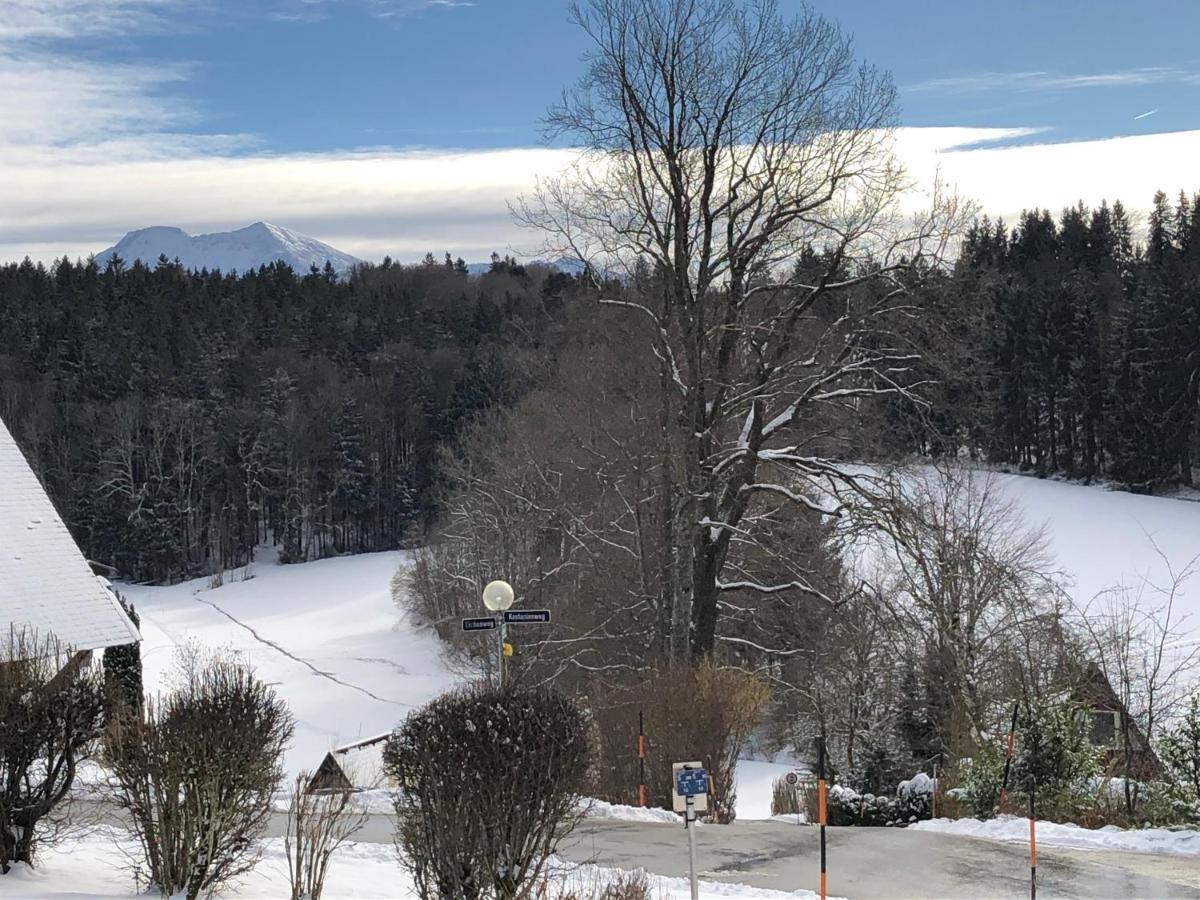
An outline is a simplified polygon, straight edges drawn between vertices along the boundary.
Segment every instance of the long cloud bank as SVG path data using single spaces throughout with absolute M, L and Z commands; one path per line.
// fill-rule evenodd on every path
M 513 225 L 506 204 L 533 186 L 536 178 L 557 173 L 571 158 L 571 151 L 533 148 L 470 152 L 373 150 L 308 155 L 265 155 L 236 151 L 237 139 L 175 140 L 168 154 L 146 158 L 144 134 L 133 147 L 117 141 L 99 145 L 0 149 L 0 260 L 84 257 L 113 243 L 129 230 L 156 224 L 177 225 L 194 233 L 225 229 L 264 219 L 310 234 L 364 259 L 415 260 L 428 251 L 449 251 L 470 260 L 485 259 L 492 250 L 521 252 L 535 249 L 539 238 Z M 1132 211 L 1147 208 L 1154 191 L 1200 190 L 1193 160 L 1200 158 L 1200 130 L 1082 142 L 978 146 L 1020 134 L 1002 129 L 922 128 L 898 131 L 897 154 L 913 178 L 926 188 L 936 175 L 991 216 L 1013 221 L 1024 207 L 1059 209 L 1074 203 L 1121 199 Z

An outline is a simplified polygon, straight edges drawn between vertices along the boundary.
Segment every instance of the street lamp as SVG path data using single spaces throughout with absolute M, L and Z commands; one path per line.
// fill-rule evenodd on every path
M 502 580 L 494 580 L 485 586 L 483 593 L 483 601 L 488 610 L 495 612 L 507 610 L 512 604 L 514 600 L 514 592 L 512 587 L 506 582 Z
M 486 585 L 483 591 L 482 598 L 485 606 L 489 611 L 502 613 L 499 617 L 498 638 L 498 684 L 503 687 L 504 663 L 506 640 L 506 623 L 504 619 L 503 612 L 509 609 L 514 601 L 514 590 L 508 583 L 502 580 L 494 580 Z

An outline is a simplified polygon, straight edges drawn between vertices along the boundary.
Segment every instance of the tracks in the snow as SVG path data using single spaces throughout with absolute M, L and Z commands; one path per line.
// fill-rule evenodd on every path
M 230 621 L 247 631 L 254 639 L 284 656 L 304 666 L 316 675 L 344 687 L 361 693 L 377 701 L 407 708 L 413 705 L 380 696 L 366 688 L 343 680 L 333 673 L 321 669 L 310 661 L 296 655 L 277 643 L 261 635 L 251 626 L 240 620 L 214 602 L 203 598 L 197 593 L 193 595 L 196 601 L 211 607 Z

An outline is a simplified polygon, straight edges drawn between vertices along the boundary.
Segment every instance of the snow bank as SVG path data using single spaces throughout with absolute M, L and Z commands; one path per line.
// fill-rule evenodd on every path
M 650 823 L 659 823 L 680 826 L 682 822 L 682 817 L 671 811 L 658 808 L 644 808 L 610 803 L 600 800 L 586 800 L 585 804 L 589 818 Z
M 212 588 L 207 578 L 165 587 L 118 585 L 141 613 L 142 651 L 147 691 L 161 690 L 176 667 L 175 648 L 193 641 L 209 648 L 229 648 L 244 656 L 289 704 L 296 721 L 296 733 L 285 763 L 290 773 L 318 767 L 329 748 L 388 731 L 408 714 L 457 682 L 443 663 L 437 635 L 406 622 L 393 601 L 389 582 L 408 554 L 391 552 L 336 558 L 295 565 L 276 565 L 273 553 L 265 552 L 252 566 L 247 581 L 239 569 L 221 587 Z
M 1200 831 L 1156 829 L 1130 830 L 1109 826 L 1098 829 L 1088 829 L 1072 824 L 1061 824 L 1039 821 L 1036 826 L 1036 838 L 1039 845 L 1089 850 L 1106 850 L 1181 856 L 1200 856 Z M 941 819 L 920 822 L 908 827 L 915 829 L 1011 842 L 1026 843 L 1029 837 L 1029 819 L 1008 815 L 985 821 L 969 818 L 955 820 Z

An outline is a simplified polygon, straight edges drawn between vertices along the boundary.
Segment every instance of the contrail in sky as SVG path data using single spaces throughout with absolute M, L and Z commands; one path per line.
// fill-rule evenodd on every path
M 1134 117 L 1135 121 L 1151 116 L 1157 113 L 1160 110 L 1156 108 L 1138 115 Z

